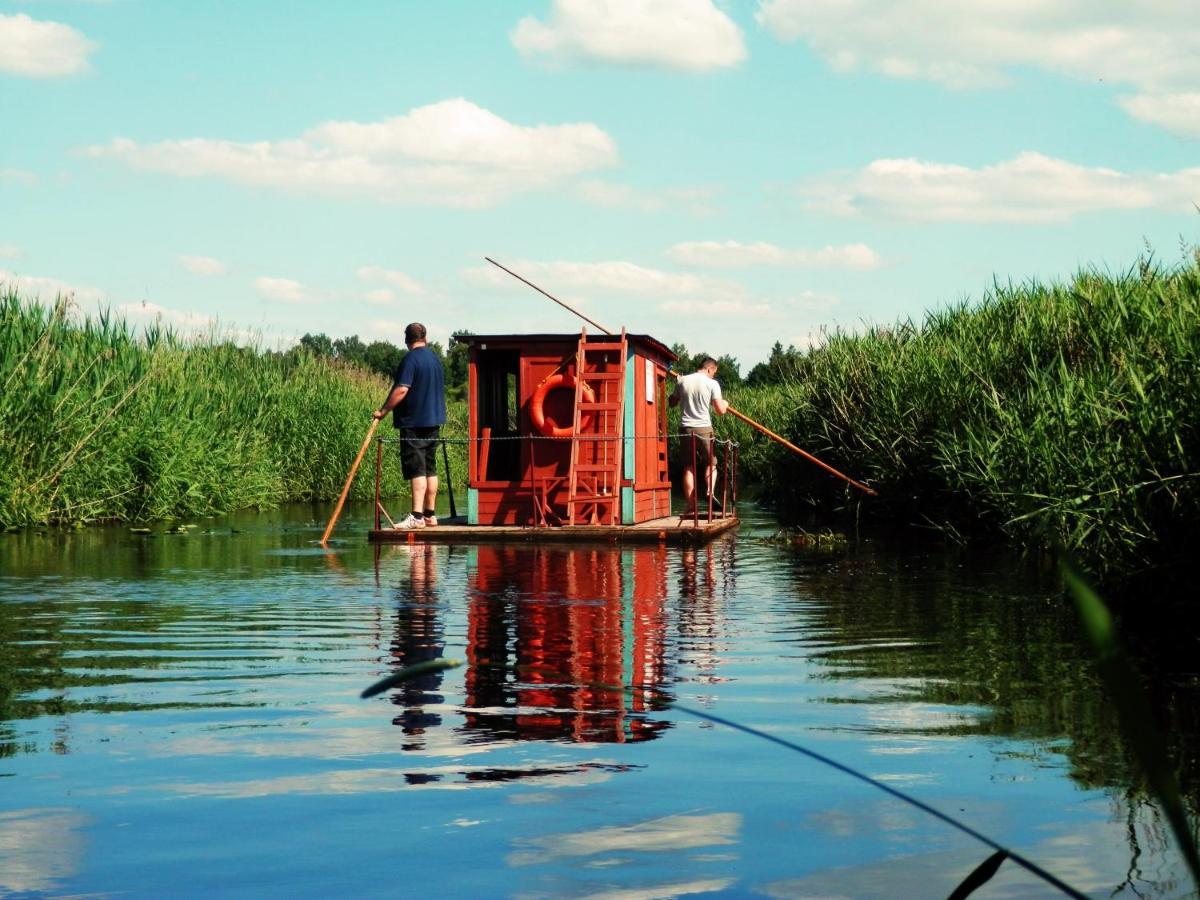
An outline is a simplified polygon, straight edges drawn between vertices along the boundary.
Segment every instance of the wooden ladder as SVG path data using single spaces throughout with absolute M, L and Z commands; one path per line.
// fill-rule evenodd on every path
M 623 327 L 618 341 L 611 335 L 608 340 L 588 342 L 585 327 L 581 331 L 576 359 L 575 393 L 569 475 L 568 524 L 619 524 L 624 415 L 623 407 L 627 344 L 626 332 Z

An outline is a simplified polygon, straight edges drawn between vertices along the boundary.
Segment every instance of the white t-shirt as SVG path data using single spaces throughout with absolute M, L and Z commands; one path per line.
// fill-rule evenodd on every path
M 713 399 L 723 399 L 719 383 L 701 370 L 678 378 L 674 394 L 678 397 L 681 411 L 681 424 L 686 427 L 712 427 L 710 404 Z

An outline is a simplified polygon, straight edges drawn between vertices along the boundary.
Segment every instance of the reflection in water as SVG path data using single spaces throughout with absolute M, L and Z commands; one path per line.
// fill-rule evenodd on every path
M 375 893 L 395 872 L 369 874 L 375 856 L 356 849 L 363 833 L 387 833 L 399 810 L 420 824 L 403 838 L 432 863 L 412 892 L 427 892 L 469 852 L 496 883 L 491 895 L 668 894 L 708 891 L 869 895 L 963 875 L 983 857 L 946 839 L 942 827 L 859 795 L 839 779 L 726 729 L 709 729 L 664 707 L 666 695 L 809 744 L 952 811 L 1091 889 L 1160 896 L 1184 893 L 1171 840 L 1144 790 L 1079 639 L 1074 612 L 1010 563 L 853 546 L 830 553 L 792 553 L 745 535 L 701 548 L 399 545 L 372 548 L 348 542 L 314 554 L 323 519 L 293 528 L 241 522 L 183 536 L 133 537 L 123 528 L 0 543 L 0 891 L 96 893 L 119 890 L 168 821 L 181 840 L 226 859 L 233 875 L 261 878 L 267 859 L 309 868 L 315 892 L 344 877 L 351 893 Z M 1196 654 L 1149 645 L 1135 654 L 1153 678 L 1156 711 L 1166 723 L 1190 805 L 1198 796 Z M 410 682 L 369 703 L 356 692 L 385 671 L 445 655 L 466 658 L 467 666 Z M 160 856 L 147 868 L 161 894 L 200 871 L 192 857 Z M 296 824 L 340 812 L 349 825 L 314 836 Z M 1194 630 L 1180 628 L 1179 646 L 1195 651 Z
M 442 657 L 445 643 L 439 610 L 435 548 L 431 543 L 418 543 L 400 548 L 409 558 L 408 578 L 397 593 L 398 607 L 391 653 L 397 669 Z M 402 712 L 393 719 L 394 724 L 399 725 L 408 739 L 403 745 L 404 750 L 419 750 L 425 747 L 423 734 L 442 723 L 441 715 L 426 708 L 430 706 L 439 707 L 445 700 L 440 690 L 444 673 L 437 672 L 404 681 L 391 696 L 392 702 L 402 707 Z M 420 779 L 421 775 L 413 774 L 409 778 Z
M 668 724 L 649 715 L 664 704 L 659 691 L 665 683 L 664 614 L 666 560 L 664 547 L 636 553 L 609 547 L 591 549 L 486 545 L 471 548 L 467 594 L 467 662 L 463 732 L 469 742 L 504 740 L 561 740 L 599 743 L 640 741 L 654 738 Z M 398 612 L 393 654 L 397 668 L 437 657 L 445 650 L 438 615 L 434 546 L 409 547 L 409 576 L 397 592 Z M 409 682 L 392 699 L 406 709 L 395 721 L 414 737 L 441 723 L 441 716 L 423 711 L 426 704 L 444 701 L 438 692 L 442 672 Z M 420 741 L 407 743 L 404 749 L 420 749 Z

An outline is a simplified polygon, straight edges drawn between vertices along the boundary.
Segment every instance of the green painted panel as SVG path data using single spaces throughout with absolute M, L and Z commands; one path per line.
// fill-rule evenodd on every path
M 467 489 L 468 510 L 467 514 L 468 518 L 468 524 L 473 525 L 479 525 L 479 520 L 478 489 L 472 488 Z
M 635 524 L 634 518 L 635 510 L 635 498 L 633 486 L 624 486 L 621 490 L 621 520 L 622 524 L 627 525 Z

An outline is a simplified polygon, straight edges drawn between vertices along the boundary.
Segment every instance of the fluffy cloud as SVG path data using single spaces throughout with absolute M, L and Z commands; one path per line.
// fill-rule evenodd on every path
M 1143 94 L 1119 98 L 1119 104 L 1134 118 L 1157 125 L 1186 136 L 1200 137 L 1200 92 L 1172 94 Z
M 1006 84 L 1010 68 L 1027 67 L 1047 70 L 1085 81 L 1134 86 L 1139 95 L 1122 100 L 1122 106 L 1140 119 L 1188 134 L 1197 134 L 1194 94 L 1200 87 L 1200 18 L 1194 4 L 1162 0 L 1133 3 L 1057 0 L 1053 2 L 972 2 L 946 4 L 930 0 L 761 0 L 756 19 L 782 41 L 804 41 L 836 70 L 849 72 L 866 69 L 892 77 L 933 81 L 951 88 L 991 87 Z
M 551 262 L 515 261 L 508 267 L 535 283 L 546 285 L 557 296 L 573 305 L 587 306 L 590 301 L 618 298 L 658 301 L 657 309 L 665 314 L 721 317 L 770 314 L 773 306 L 764 299 L 755 296 L 742 284 L 726 279 L 657 270 L 626 261 L 610 261 L 590 263 L 561 261 Z M 477 267 L 463 271 L 465 280 L 481 286 L 528 290 L 510 276 L 493 267 Z M 615 324 L 601 321 L 601 326 Z
M 8 244 L 0 244 L 0 258 L 17 259 L 24 257 L 24 252 L 22 248 L 16 245 Z
M 216 176 L 237 183 L 345 197 L 363 197 L 387 202 L 470 207 L 489 206 L 517 193 L 551 186 L 580 173 L 616 164 L 616 144 L 602 129 L 591 123 L 525 126 L 513 124 L 461 97 L 413 109 L 405 115 L 371 123 L 332 121 L 320 124 L 295 139 L 247 143 L 199 138 L 140 144 L 124 138 L 84 149 L 84 155 L 118 159 L 135 168 L 186 177 Z
M 830 268 L 871 269 L 883 264 L 878 253 L 862 243 L 840 246 L 827 246 L 816 250 L 800 249 L 785 249 L 764 241 L 747 244 L 734 241 L 679 242 L 668 250 L 668 257 L 681 264 L 712 267 L 784 266 L 806 268 Z
M 644 267 L 628 261 L 609 261 L 589 263 L 564 261 L 538 262 L 521 260 L 507 266 L 533 282 L 551 285 L 558 289 L 594 295 L 611 294 L 642 298 L 701 298 L 728 302 L 746 299 L 747 291 L 743 286 L 731 281 L 684 273 L 675 273 Z M 474 284 L 490 287 L 513 287 L 528 290 L 510 276 L 494 267 L 472 267 L 464 271 L 464 277 Z
M 1009 67 L 1028 66 L 1056 71 L 1081 79 L 1128 83 L 1149 91 L 1200 83 L 1200 18 L 1191 4 L 1162 0 L 1126 4 L 1091 0 L 1056 0 L 1052 2 L 968 2 L 950 5 L 930 0 L 761 0 L 757 20 L 783 41 L 803 40 L 838 70 L 849 71 L 866 68 L 897 77 L 931 80 L 953 87 L 978 87 L 1005 83 Z
M 52 302 L 59 297 L 72 299 L 78 302 L 98 302 L 104 299 L 104 293 L 99 289 L 91 286 L 73 284 L 52 277 L 21 275 L 8 270 L 0 269 L 0 286 L 7 286 L 15 289 L 23 298 L 39 300 L 43 302 Z
M 259 295 L 267 299 L 276 300 L 289 303 L 303 303 L 309 301 L 302 283 L 289 279 L 263 276 L 255 279 L 254 286 Z
M 176 258 L 180 266 L 188 271 L 201 276 L 213 276 L 226 274 L 227 269 L 226 263 L 210 257 L 200 256 L 180 255 Z
M 85 71 L 88 66 L 88 56 L 97 46 L 77 30 L 58 22 L 35 20 L 25 14 L 19 13 L 15 15 L 0 15 L 0 72 L 30 77 L 50 77 L 70 75 Z
M 1168 211 L 1189 211 L 1200 198 L 1200 167 L 1169 173 L 1127 173 L 1105 168 L 1083 166 L 1028 151 L 1011 160 L 979 168 L 909 159 L 880 159 L 838 183 L 836 178 L 802 189 L 809 208 L 844 214 L 870 214 L 899 219 L 986 222 L 1032 222 L 1063 221 L 1080 214 L 1104 210 L 1158 209 Z
M 405 273 L 397 270 L 392 270 L 377 266 L 365 266 L 357 269 L 356 274 L 359 279 L 368 284 L 383 284 L 391 286 L 410 296 L 417 296 L 425 293 L 424 287 L 417 281 Z M 380 296 L 387 293 L 389 300 L 392 294 L 390 290 L 381 289 L 368 292 Z
M 698 72 L 734 66 L 746 59 L 746 50 L 740 28 L 709 0 L 554 0 L 547 22 L 529 16 L 520 20 L 509 36 L 522 56 L 557 64 L 590 63 L 642 66 Z

